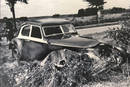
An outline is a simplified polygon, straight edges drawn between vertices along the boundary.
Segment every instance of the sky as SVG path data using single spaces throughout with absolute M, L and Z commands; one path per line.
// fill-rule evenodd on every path
M 87 8 L 88 7 L 88 3 L 83 1 L 84 0 L 29 0 L 28 3 L 29 4 L 19 3 L 18 3 L 15 5 L 16 17 L 24 17 L 22 16 L 26 17 L 41 16 L 47 16 L 55 14 L 75 14 L 77 13 L 79 9 L 83 8 Z M 130 8 L 130 0 L 105 0 L 107 3 L 104 5 L 105 9 L 111 8 L 113 7 L 117 7 Z M 5 0 L 0 0 L 0 18 L 7 17 L 12 17 L 12 15 L 10 11 L 8 4 L 7 6 Z

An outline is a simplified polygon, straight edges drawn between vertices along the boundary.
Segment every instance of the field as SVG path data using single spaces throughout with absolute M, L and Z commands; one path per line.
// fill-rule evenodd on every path
M 8 44 L 5 38 L 3 38 L 0 42 L 0 87 L 14 87 L 14 84 L 18 84 L 24 80 L 27 79 L 25 78 L 29 76 L 33 73 L 38 71 L 36 70 L 40 68 L 39 66 L 32 66 L 31 63 L 23 63 L 26 65 L 20 66 L 19 66 L 14 58 L 12 58 L 11 53 L 12 55 L 11 50 L 9 50 Z M 127 62 L 120 66 L 118 71 L 118 68 L 114 68 L 104 72 L 100 74 L 95 77 L 90 81 L 87 82 L 87 84 L 82 84 L 84 85 L 78 84 L 78 86 L 69 86 L 72 87 L 130 87 L 130 75 L 129 77 L 130 71 L 130 64 L 128 64 Z M 81 36 L 82 35 L 88 34 L 85 36 L 91 36 L 96 39 L 103 41 L 107 41 L 109 42 L 109 40 L 110 39 L 106 38 L 107 33 L 104 29 L 109 27 L 103 27 L 102 31 L 101 29 L 100 31 L 102 32 L 97 32 L 99 31 L 98 28 L 100 29 L 98 26 L 96 30 L 91 30 L 93 32 L 89 33 L 86 33 L 90 30 L 89 29 L 79 29 L 78 32 Z M 43 87 L 41 86 L 37 86 L 35 85 L 41 84 L 41 81 L 45 82 L 49 82 L 50 78 L 48 76 L 51 75 L 47 73 L 50 72 L 51 72 L 54 70 L 50 71 L 48 69 L 48 72 L 45 70 L 44 72 L 35 78 L 35 80 L 28 81 L 31 85 L 31 82 L 34 83 L 35 86 L 25 85 L 21 85 L 21 86 L 22 87 Z M 71 71 L 73 70 L 71 67 L 70 69 L 66 69 L 65 72 L 69 73 L 70 77 L 74 75 L 76 75 Z M 39 77 L 45 75 L 47 75 L 47 77 L 43 77 L 45 78 L 49 78 L 49 79 L 45 79 L 45 81 L 43 81 L 44 80 Z M 57 72 L 58 75 L 63 74 L 63 72 Z M 76 62 L 74 62 L 76 65 L 78 60 L 74 60 Z M 73 52 L 70 52 L 70 54 L 71 56 Z M 114 25 L 110 25 L 114 27 L 116 26 Z M 71 64 L 73 62 L 69 62 L 71 66 Z M 65 80 L 66 84 L 68 84 L 70 83 L 67 83 Z M 68 86 L 63 86 L 66 87 L 70 87 Z M 65 76 L 67 77 L 69 78 L 69 76 Z M 70 79 L 74 79 L 72 78 L 74 77 L 70 78 Z M 51 86 L 50 85 L 48 86 L 51 87 L 53 86 Z M 16 86 L 16 87 L 20 87 L 20 86 Z M 112 42 L 110 42 L 110 43 L 114 43 Z M 94 32 L 97 31 L 96 33 Z M 84 63 L 83 60 L 82 62 Z M 44 87 L 49 87 L 47 86 Z M 54 78 L 53 76 L 52 78 Z M 56 80 L 55 78 L 54 80 Z M 52 79 L 51 81 L 53 81 Z
M 75 17 L 71 16 L 64 15 L 63 17 L 62 15 L 58 17 L 54 17 L 55 18 L 63 18 L 71 21 L 74 25 L 75 26 L 83 26 L 88 25 L 95 24 L 99 23 L 97 21 L 97 16 L 96 15 L 90 16 Z M 102 19 L 101 17 L 100 23 L 108 23 L 122 21 L 122 20 L 126 20 L 130 19 L 130 12 L 125 12 L 123 13 L 119 13 L 107 14 L 103 14 Z M 37 19 L 52 18 L 54 18 L 51 16 L 47 16 L 49 17 L 40 16 L 42 17 L 33 17 L 27 18 L 33 20 Z

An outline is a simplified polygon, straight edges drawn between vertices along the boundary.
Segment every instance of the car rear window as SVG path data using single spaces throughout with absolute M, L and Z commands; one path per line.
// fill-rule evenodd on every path
M 31 26 L 27 25 L 25 27 L 24 25 L 22 32 L 21 32 L 23 36 L 29 36 L 30 28 L 30 27 Z

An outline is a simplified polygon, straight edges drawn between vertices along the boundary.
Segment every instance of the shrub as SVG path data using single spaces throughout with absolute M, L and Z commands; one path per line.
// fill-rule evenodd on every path
M 114 39 L 115 40 L 117 45 L 127 50 L 127 49 L 130 44 L 130 31 L 129 22 L 128 21 L 124 21 L 124 23 L 123 21 L 121 25 L 123 26 L 120 28 L 114 28 L 108 32 L 108 37 Z

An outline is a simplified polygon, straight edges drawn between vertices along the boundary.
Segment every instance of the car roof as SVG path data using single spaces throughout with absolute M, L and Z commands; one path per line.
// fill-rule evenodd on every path
M 68 20 L 63 19 L 59 18 L 44 18 L 46 19 L 42 19 L 30 20 L 24 23 L 31 24 L 36 24 L 44 26 L 56 25 L 69 24 L 70 24 L 70 21 Z

